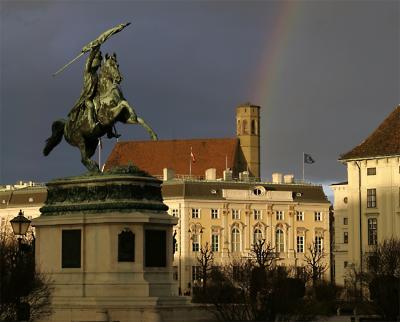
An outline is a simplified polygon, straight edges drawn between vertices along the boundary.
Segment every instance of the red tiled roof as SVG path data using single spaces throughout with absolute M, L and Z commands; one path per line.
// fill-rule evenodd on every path
M 343 160 L 372 157 L 385 156 L 400 155 L 400 104 L 379 126 L 375 131 L 360 144 L 348 152 L 342 155 L 339 160 Z
M 237 138 L 228 138 L 224 139 L 200 139 L 178 140 L 140 141 L 129 141 L 117 143 L 106 161 L 105 171 L 117 166 L 122 166 L 131 164 L 136 166 L 152 175 L 163 175 L 163 168 L 173 169 L 176 174 L 188 175 L 189 171 L 191 147 L 196 160 L 192 165 L 192 175 L 197 176 L 204 176 L 207 169 L 212 168 L 216 168 L 217 178 L 222 177 L 227 162 L 227 167 L 232 169 L 235 174 L 238 155 L 239 141 Z

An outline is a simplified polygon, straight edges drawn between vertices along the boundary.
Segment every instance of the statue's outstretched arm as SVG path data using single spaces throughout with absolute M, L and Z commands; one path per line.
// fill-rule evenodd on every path
M 88 73 L 89 73 L 92 65 L 92 63 L 100 49 L 100 46 L 95 46 L 91 51 L 89 56 L 88 57 L 86 61 L 85 68 L 85 72 Z
M 127 26 L 131 24 L 129 22 L 124 24 L 119 24 L 119 25 L 104 32 L 98 37 L 94 40 L 87 44 L 87 45 L 83 47 L 82 52 L 86 52 L 93 49 L 94 47 L 99 46 L 102 44 L 110 37 L 114 34 L 119 32 L 125 28 Z

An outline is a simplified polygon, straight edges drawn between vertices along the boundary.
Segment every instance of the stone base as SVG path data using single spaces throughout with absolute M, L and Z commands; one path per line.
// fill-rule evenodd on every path
M 173 278 L 172 262 L 173 258 L 173 240 L 172 229 L 178 220 L 166 213 L 167 207 L 162 203 L 160 181 L 152 177 L 132 173 L 129 169 L 118 173 L 60 179 L 48 183 L 48 199 L 41 210 L 42 215 L 33 221 L 36 231 L 36 262 L 40 271 L 48 275 L 53 282 L 52 306 L 54 314 L 43 321 L 62 322 L 73 322 L 117 321 L 121 322 L 146 321 L 188 321 L 179 315 L 172 317 L 177 310 L 191 311 L 188 298 L 177 296 L 178 287 Z
M 161 298 L 149 297 L 123 298 L 119 297 L 107 298 L 89 298 L 77 298 L 73 300 L 65 301 L 65 299 L 58 299 L 53 302 L 53 315 L 45 322 L 109 322 L 113 321 L 126 322 L 134 321 L 163 322 L 175 321 L 179 322 L 188 321 L 181 315 L 180 317 L 173 314 L 173 312 L 180 311 L 188 312 L 190 305 L 188 298 L 182 297 L 169 297 Z

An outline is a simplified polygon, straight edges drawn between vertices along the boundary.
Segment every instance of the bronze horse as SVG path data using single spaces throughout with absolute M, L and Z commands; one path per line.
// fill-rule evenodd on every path
M 94 155 L 100 138 L 107 133 L 109 137 L 116 122 L 141 125 L 147 130 L 153 140 L 157 140 L 157 135 L 147 123 L 141 118 L 137 116 L 134 110 L 125 99 L 119 86 L 122 79 L 117 61 L 116 55 L 109 56 L 107 53 L 101 65 L 97 89 L 93 101 L 95 109 L 95 118 L 89 109 L 81 109 L 76 117 L 69 116 L 67 120 L 60 119 L 52 123 L 52 135 L 47 140 L 43 152 L 46 157 L 52 150 L 56 146 L 61 142 L 63 135 L 68 143 L 79 148 L 81 153 L 81 161 L 90 172 L 99 172 L 99 166 L 96 161 L 89 159 Z

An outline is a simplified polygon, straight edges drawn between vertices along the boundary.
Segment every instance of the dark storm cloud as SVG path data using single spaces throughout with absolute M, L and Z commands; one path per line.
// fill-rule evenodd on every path
M 307 177 L 315 181 L 341 180 L 345 178 L 345 168 L 336 161 L 339 156 L 364 140 L 394 108 L 399 102 L 399 33 L 399 2 L 332 2 L 302 2 L 300 15 L 292 27 L 290 39 L 281 59 L 285 63 L 279 76 L 280 83 L 270 105 L 262 115 L 266 121 L 265 132 L 266 154 L 265 159 L 268 170 L 277 170 L 285 172 L 295 172 L 297 176 L 301 175 L 301 159 L 303 151 L 312 154 L 318 162 L 306 168 Z
M 344 179 L 345 169 L 336 162 L 338 156 L 360 142 L 380 123 L 399 101 L 399 4 L 395 2 L 296 2 L 295 20 L 286 22 L 289 26 L 288 42 L 279 52 L 279 71 L 273 93 L 265 100 L 257 82 L 266 46 L 273 48 L 273 32 L 284 5 L 278 2 L 137 2 L 77 1 L 21 2 L 1 2 L 0 167 L 0 183 L 11 183 L 19 179 L 48 180 L 54 177 L 72 175 L 83 172 L 78 151 L 63 142 L 45 159 L 41 154 L 44 139 L 49 135 L 52 121 L 65 116 L 79 95 L 81 87 L 83 58 L 55 78 L 50 75 L 80 52 L 81 47 L 106 29 L 125 21 L 134 22 L 126 30 L 110 39 L 102 50 L 117 53 L 124 80 L 121 86 L 129 102 L 136 107 L 137 113 L 148 121 L 162 138 L 229 137 L 234 135 L 234 107 L 247 100 L 262 105 L 263 129 L 263 177 L 276 170 L 301 176 L 301 151 L 311 153 L 318 162 L 306 169 L 307 177 L 320 183 Z M 141 128 L 118 125 L 124 140 L 147 139 L 147 133 Z M 104 156 L 108 154 L 115 141 L 107 141 Z

